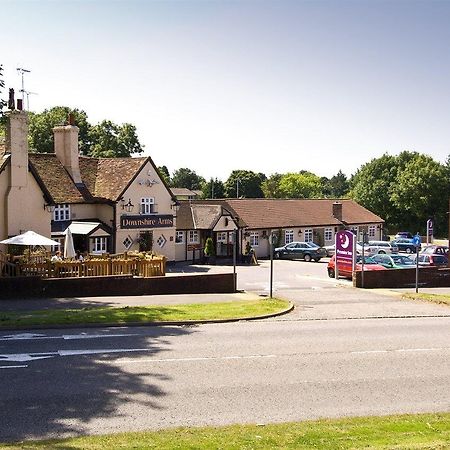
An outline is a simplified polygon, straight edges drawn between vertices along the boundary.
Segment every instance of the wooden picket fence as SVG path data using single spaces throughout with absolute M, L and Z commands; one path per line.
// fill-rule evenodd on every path
M 36 262 L 22 262 L 14 264 L 10 263 L 9 272 L 4 276 L 39 276 L 45 278 L 62 278 L 75 277 L 98 276 L 121 275 L 130 275 L 143 277 L 164 276 L 166 272 L 166 257 L 153 257 L 151 258 L 132 258 L 122 259 L 116 258 L 92 259 L 88 259 L 84 261 Z M 7 267 L 2 259 L 0 259 L 0 268 Z

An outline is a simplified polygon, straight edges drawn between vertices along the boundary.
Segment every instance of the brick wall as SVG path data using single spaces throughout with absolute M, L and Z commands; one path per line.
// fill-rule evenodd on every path
M 234 292 L 234 274 L 211 274 L 142 278 L 135 278 L 130 275 L 98 277 L 43 279 L 34 277 L 0 278 L 0 299 L 40 297 L 70 297 L 113 296 L 171 294 L 220 293 L 229 293 Z
M 362 271 L 356 272 L 353 281 L 354 287 L 375 288 L 411 288 L 415 287 L 416 277 L 416 269 L 392 269 L 384 271 L 364 271 L 364 286 L 362 286 Z M 423 267 L 419 269 L 418 287 L 450 287 L 450 268 Z

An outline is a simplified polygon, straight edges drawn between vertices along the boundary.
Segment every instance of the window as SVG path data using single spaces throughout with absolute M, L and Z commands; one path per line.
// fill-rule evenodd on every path
M 294 241 L 294 234 L 293 230 L 285 230 L 285 244 L 288 244 Z
M 97 237 L 93 238 L 93 253 L 106 253 L 107 249 L 107 237 Z
M 53 240 L 60 243 L 60 244 L 58 247 L 57 245 L 51 246 L 51 252 L 53 253 L 59 250 L 60 252 L 63 248 L 64 250 L 64 238 L 60 237 L 52 237 Z
M 305 229 L 304 232 L 304 238 L 305 242 L 312 242 L 313 240 L 313 230 L 311 229 Z
M 259 232 L 251 232 L 250 235 L 250 244 L 252 247 L 257 246 L 259 246 Z
M 54 221 L 61 221 L 70 220 L 70 205 L 68 204 L 59 204 L 55 206 L 55 208 L 53 218 Z
M 217 235 L 217 243 L 222 243 L 226 244 L 227 242 L 227 232 L 218 232 Z
M 198 230 L 190 230 L 188 233 L 188 243 L 191 244 L 198 244 L 199 242 L 199 234 Z
M 184 231 L 176 231 L 175 242 L 176 243 L 184 243 Z
M 147 198 L 141 198 L 140 207 L 140 214 L 147 215 L 156 213 L 156 206 L 154 197 L 151 197 Z
M 333 229 L 331 228 L 325 228 L 324 233 L 324 237 L 325 241 L 330 242 L 334 241 L 333 240 Z
M 370 225 L 368 229 L 368 233 L 369 237 L 375 237 L 376 235 L 376 226 L 374 225 Z

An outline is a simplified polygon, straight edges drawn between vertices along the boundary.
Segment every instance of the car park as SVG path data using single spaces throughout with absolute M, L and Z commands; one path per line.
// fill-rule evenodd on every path
M 421 253 L 418 255 L 419 261 L 419 266 L 428 266 L 447 267 L 449 261 L 448 256 L 444 255 L 436 254 L 431 254 Z M 411 257 L 415 265 L 417 260 L 417 255 L 410 256 Z
M 416 246 L 414 243 L 413 239 L 405 238 L 399 238 L 392 241 L 391 240 L 391 245 L 398 247 L 398 252 L 415 253 L 416 251 Z M 419 250 L 421 247 L 419 243 L 419 245 Z
M 386 254 L 377 254 L 372 256 L 373 260 L 387 268 L 394 268 L 398 269 L 409 268 L 414 268 L 416 264 L 411 258 L 405 255 L 393 254 L 390 255 Z
M 312 242 L 292 242 L 281 247 L 275 248 L 274 253 L 274 259 L 302 259 L 308 262 L 312 260 L 318 262 L 322 258 L 327 256 L 327 253 L 325 249 Z
M 335 253 L 335 244 L 331 245 L 322 247 L 326 250 L 327 254 L 328 257 L 332 257 Z M 356 245 L 356 251 L 358 254 L 362 254 L 363 250 L 362 243 L 358 242 Z M 364 249 L 364 252 L 367 256 L 369 253 L 367 246 L 367 244 Z
M 369 241 L 367 245 L 366 246 L 370 255 L 377 254 L 387 254 L 398 253 L 399 250 L 397 246 L 391 244 L 390 242 L 386 241 Z
M 387 270 L 385 267 L 377 263 L 373 258 L 369 256 L 364 256 L 364 271 L 379 270 Z M 352 278 L 352 272 L 350 264 L 344 264 L 338 264 L 338 275 L 347 278 Z M 327 268 L 328 275 L 331 279 L 335 277 L 335 267 L 336 265 L 335 256 L 333 256 L 328 263 Z M 362 256 L 358 254 L 356 258 L 355 269 L 357 271 L 362 271 Z

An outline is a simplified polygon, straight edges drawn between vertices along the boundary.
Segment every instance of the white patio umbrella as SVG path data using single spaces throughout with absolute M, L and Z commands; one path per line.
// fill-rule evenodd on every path
M 29 248 L 29 255 L 31 255 L 31 250 L 33 246 L 55 246 L 60 245 L 60 243 L 32 231 L 28 231 L 24 233 L 11 238 L 0 241 L 1 244 L 10 244 L 28 246 Z
M 72 233 L 69 227 L 64 231 L 65 238 L 64 247 L 64 258 L 74 258 L 76 255 L 76 251 L 75 253 L 73 238 Z
M 0 241 L 1 244 L 10 244 L 32 246 L 51 246 L 60 245 L 60 243 L 32 231 L 28 231 L 24 233 L 11 238 Z

